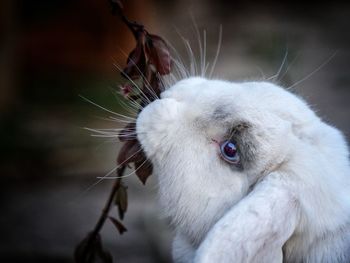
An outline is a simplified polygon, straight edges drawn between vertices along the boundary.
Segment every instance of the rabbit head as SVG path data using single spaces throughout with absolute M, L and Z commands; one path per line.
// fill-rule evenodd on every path
M 281 167 L 289 159 L 298 153 L 292 143 L 298 137 L 308 137 L 308 130 L 318 118 L 301 99 L 287 91 L 271 83 L 263 82 L 251 82 L 237 83 L 193 77 L 180 81 L 162 93 L 160 99 L 154 101 L 143 109 L 137 120 L 137 136 L 147 156 L 152 163 L 159 182 L 160 203 L 166 216 L 168 216 L 179 231 L 186 233 L 193 244 L 199 244 L 212 225 L 231 207 L 246 195 L 255 183 L 265 175 Z

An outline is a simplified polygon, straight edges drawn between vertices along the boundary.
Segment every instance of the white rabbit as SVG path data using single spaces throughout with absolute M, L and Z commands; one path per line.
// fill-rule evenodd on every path
M 294 262 L 350 262 L 350 174 L 347 145 L 340 131 L 321 121 L 302 99 L 271 83 L 263 82 L 236 83 L 193 77 L 179 81 L 161 94 L 161 98 L 144 107 L 137 120 L 137 135 L 147 156 L 153 164 L 155 174 L 159 181 L 160 202 L 165 215 L 169 217 L 177 232 L 173 246 L 174 262 Z

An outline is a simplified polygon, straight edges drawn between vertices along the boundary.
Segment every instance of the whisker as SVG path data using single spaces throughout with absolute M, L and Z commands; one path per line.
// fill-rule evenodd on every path
M 127 124 L 131 122 L 130 120 L 126 121 L 127 120 L 120 120 L 120 119 L 109 116 L 108 118 L 97 116 L 93 116 L 96 118 L 100 120 L 114 122 L 121 123 L 125 123 Z M 136 122 L 136 119 L 135 120 Z
M 116 99 L 119 105 L 123 107 L 126 111 L 132 114 L 136 115 L 140 108 L 142 108 L 142 106 L 137 102 L 133 100 L 131 100 L 121 99 L 120 95 L 122 95 L 120 91 L 118 91 L 111 87 L 109 87 L 110 92 L 111 92 Z M 127 101 L 131 104 L 127 104 L 123 101 Z
M 339 51 L 335 51 L 330 57 L 323 62 L 323 63 L 310 73 L 298 81 L 296 82 L 292 85 L 287 88 L 287 90 L 291 89 L 301 83 L 308 79 L 313 75 L 316 73 L 331 61 L 335 56 L 338 52 Z
M 137 65 L 131 58 L 129 58 L 132 63 L 136 68 L 138 72 L 139 72 L 142 79 L 146 88 L 150 91 L 152 96 L 153 96 L 153 99 L 159 99 L 159 98 L 152 88 L 150 87 L 152 87 L 150 83 L 149 83 L 147 79 Z M 126 58 L 128 58 L 128 56 L 120 47 L 119 49 Z
M 130 135 L 128 134 L 124 136 L 122 135 L 110 134 L 112 135 L 105 135 L 91 134 L 91 137 L 100 138 L 126 138 L 128 139 L 124 139 L 129 141 L 132 140 L 137 139 L 137 135 Z
M 283 80 L 284 77 L 287 73 L 291 67 L 297 60 L 298 56 L 299 58 L 300 53 L 298 53 L 291 62 L 290 64 L 289 62 L 289 64 L 285 71 L 279 78 L 279 80 Z
M 101 177 L 101 179 L 98 180 L 85 189 L 81 194 L 82 195 L 89 191 L 97 185 L 103 180 L 102 178 L 105 177 L 109 176 L 111 174 L 116 171 L 119 167 L 117 166 L 114 168 L 105 175 L 106 176 Z
M 109 116 L 108 119 L 110 121 L 119 122 L 119 119 L 117 118 L 115 118 L 111 116 Z M 124 122 L 122 123 L 127 123 L 134 122 L 138 119 L 136 118 L 134 118 L 133 121 Z
M 141 98 L 142 97 L 147 100 L 148 103 L 151 103 L 150 99 L 145 94 L 135 82 L 126 74 L 121 73 L 124 75 L 122 76 L 124 76 L 134 85 L 141 94 Z M 119 65 L 115 63 L 114 65 L 120 72 L 124 72 L 123 71 Z
M 204 76 L 202 77 L 205 77 L 205 75 L 209 67 L 210 63 L 208 62 L 205 67 L 204 72 Z
M 203 61 L 203 50 L 202 46 L 201 37 L 198 27 L 197 23 L 196 22 L 192 12 L 190 12 L 190 16 L 195 29 L 195 32 L 197 36 L 198 47 L 199 47 L 200 60 L 201 76 L 203 76 L 203 68 L 205 64 L 205 61 Z
M 116 63 L 114 63 L 114 65 L 123 75 L 124 76 L 134 85 L 141 94 L 142 97 L 148 101 L 149 104 L 151 102 L 149 98 L 145 94 L 139 86 L 126 74 L 124 74 L 122 68 Z
M 179 72 L 179 77 L 180 79 L 185 78 L 187 78 L 191 76 L 191 73 L 187 70 L 183 64 L 180 64 L 182 63 L 176 60 L 173 60 L 174 63 L 176 67 L 178 74 Z
M 104 141 L 100 143 L 95 147 L 95 151 L 97 151 L 103 146 L 107 144 L 113 143 L 117 143 L 118 141 L 118 139 L 116 138 L 109 138 L 109 139 Z
M 84 127 L 84 129 L 91 131 L 107 132 L 114 131 L 135 131 L 135 129 L 131 128 L 95 128 L 97 129 L 93 128 L 88 128 Z
M 115 118 L 111 116 L 109 116 L 108 119 L 110 121 L 119 122 L 119 119 Z M 136 117 L 133 121 L 125 122 L 123 122 L 128 124 L 130 123 L 133 122 L 135 123 L 137 119 Z
M 91 104 L 105 111 L 117 116 L 131 120 L 133 120 L 135 119 L 121 114 L 116 113 L 97 104 L 81 95 L 79 95 L 79 97 Z
M 262 79 L 265 80 L 266 80 L 266 77 L 262 69 L 260 69 L 262 68 L 256 65 L 255 66 L 255 67 L 259 72 L 261 76 Z
M 171 73 L 166 76 L 160 76 L 160 80 L 162 81 L 163 85 L 162 84 L 163 88 L 162 91 L 166 90 L 169 86 L 170 87 L 176 83 L 178 78 L 177 79 L 173 73 Z M 180 76 L 179 77 L 180 79 Z
M 204 78 L 206 73 L 207 67 L 209 64 L 209 62 L 207 66 L 206 64 L 206 47 L 207 43 L 205 42 L 207 42 L 206 37 L 206 30 L 204 30 L 203 33 L 203 47 L 204 45 L 203 50 L 203 68 L 201 74 L 202 78 L 203 76 Z
M 129 135 L 134 135 L 138 134 L 133 130 L 130 130 L 130 132 L 125 132 L 125 130 L 112 129 L 108 131 L 109 130 L 96 129 L 84 127 L 84 129 L 90 131 L 90 132 L 94 132 L 96 134 L 91 134 L 92 137 L 126 137 Z M 124 131 L 124 133 L 122 134 L 119 133 L 122 132 Z
M 176 31 L 179 36 L 183 42 L 189 57 L 190 61 L 190 70 L 191 76 L 196 76 L 197 74 L 197 65 L 193 51 L 190 44 L 189 40 L 187 39 L 183 36 L 182 35 L 176 27 L 175 29 Z
M 82 195 L 87 192 L 89 191 L 98 184 L 111 174 L 114 172 L 123 165 L 129 160 L 141 151 L 141 149 L 139 150 L 135 153 L 129 157 L 120 164 L 118 165 L 110 171 L 105 175 L 101 177 L 96 177 L 100 180 L 98 180 L 82 192 Z
M 219 56 L 222 42 L 222 25 L 220 25 L 219 32 L 219 36 L 217 48 L 213 63 L 213 64 L 210 71 L 209 76 L 209 78 L 211 78 L 215 68 L 217 62 L 218 56 Z
M 163 77 L 161 77 L 163 76 L 158 73 L 160 72 L 156 72 L 156 75 L 160 83 L 160 92 L 164 91 L 165 87 L 165 85 L 166 85 Z
M 288 48 L 287 48 L 283 59 L 281 64 L 277 72 L 277 73 L 272 76 L 268 78 L 266 79 L 268 80 L 272 80 L 270 79 L 277 80 L 285 63 L 287 59 L 288 55 Z
M 174 53 L 177 58 L 176 60 L 173 56 L 172 59 L 172 61 L 176 64 L 177 68 L 176 68 L 178 72 L 181 68 L 181 73 L 180 77 L 183 78 L 189 77 L 190 75 L 190 73 L 185 66 L 184 60 L 183 60 L 182 56 L 178 53 L 176 49 L 171 43 L 169 40 L 165 39 L 167 42 L 169 46 Z M 175 26 L 172 27 L 176 30 Z
M 128 109 L 132 111 L 134 110 L 136 111 L 132 113 L 136 115 L 138 115 L 136 114 L 144 108 L 137 100 L 136 100 L 129 98 L 127 100 L 125 99 L 128 103 L 131 103 L 129 104 L 125 103 L 124 100 L 119 100 L 119 101 L 123 108 Z
M 125 178 L 130 176 L 134 174 L 140 169 L 144 166 L 143 165 L 149 160 L 146 159 L 138 168 L 133 170 L 134 171 L 126 175 L 120 176 L 114 176 L 110 177 L 112 176 L 104 177 L 97 177 L 97 179 L 104 180 L 109 179 L 107 180 L 120 179 Z
M 124 100 L 119 98 L 115 95 L 115 96 L 117 100 L 119 105 L 131 115 L 136 116 L 139 111 L 139 110 L 143 108 L 137 101 L 129 100 L 128 99 L 129 104 L 125 103 Z

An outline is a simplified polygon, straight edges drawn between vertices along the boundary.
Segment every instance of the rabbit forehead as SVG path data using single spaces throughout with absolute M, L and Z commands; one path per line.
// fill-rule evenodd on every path
M 228 117 L 245 119 L 253 121 L 267 118 L 268 121 L 270 114 L 276 115 L 283 119 L 291 122 L 302 123 L 307 122 L 315 118 L 315 115 L 301 98 L 272 83 L 266 82 L 245 82 L 237 83 L 219 80 L 210 80 L 198 77 L 194 77 L 179 81 L 161 94 L 161 98 L 172 98 L 179 101 L 187 103 L 190 108 L 198 114 L 206 115 L 211 114 L 214 120 L 223 119 Z
M 223 81 L 215 80 L 209 80 L 201 78 L 191 78 L 182 80 L 177 83 L 165 91 L 161 94 L 161 98 L 172 98 L 181 101 L 191 103 L 191 105 L 202 104 L 206 106 L 220 105 L 219 101 L 227 97 L 227 101 L 231 100 L 239 87 L 240 86 L 233 83 Z

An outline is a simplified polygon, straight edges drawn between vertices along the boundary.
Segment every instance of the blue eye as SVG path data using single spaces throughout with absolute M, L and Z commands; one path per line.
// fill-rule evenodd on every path
M 221 157 L 226 161 L 230 163 L 235 164 L 239 163 L 239 156 L 238 154 L 236 145 L 233 142 L 229 141 L 225 141 L 221 143 L 220 148 Z

